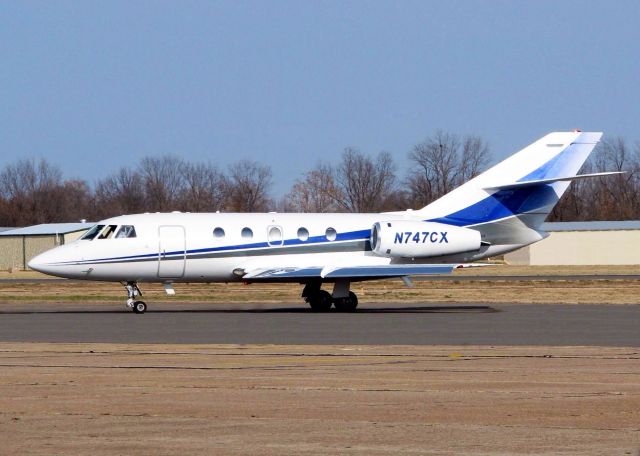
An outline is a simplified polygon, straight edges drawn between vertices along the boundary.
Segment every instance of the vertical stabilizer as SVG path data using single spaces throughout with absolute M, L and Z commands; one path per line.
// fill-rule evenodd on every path
M 571 183 L 567 181 L 549 182 L 513 188 L 499 189 L 514 184 L 542 180 L 565 179 L 576 175 L 603 134 L 601 132 L 553 132 L 504 160 L 493 167 L 422 209 L 413 212 L 422 219 L 462 226 L 474 226 L 493 223 L 511 218 L 518 218 L 530 228 L 537 230 Z

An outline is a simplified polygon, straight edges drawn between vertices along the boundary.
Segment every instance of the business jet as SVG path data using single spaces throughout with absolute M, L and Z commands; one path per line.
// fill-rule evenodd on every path
M 573 180 L 615 173 L 577 174 L 603 133 L 581 131 L 550 133 L 422 209 L 396 212 L 357 214 L 333 213 L 149 213 L 114 217 L 99 222 L 75 242 L 59 246 L 32 259 L 28 265 L 31 269 L 55 276 L 84 280 L 121 282 L 127 291 L 127 306 L 137 313 L 144 313 L 147 307 L 138 284 L 145 282 L 162 282 L 168 294 L 175 294 L 172 284 L 182 282 L 292 282 L 304 285 L 302 295 L 313 311 L 355 311 L 359 298 L 349 289 L 352 282 L 390 278 L 408 279 L 412 276 L 450 273 L 459 265 L 504 254 L 548 237 L 540 226 Z M 332 286 L 331 293 L 321 287 Z

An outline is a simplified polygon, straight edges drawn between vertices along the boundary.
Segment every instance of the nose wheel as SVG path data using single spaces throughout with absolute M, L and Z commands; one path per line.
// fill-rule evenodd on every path
M 145 312 L 147 308 L 147 306 L 145 302 L 141 301 L 135 301 L 132 309 L 134 313 L 141 314 Z
M 136 282 L 128 282 L 124 285 L 127 292 L 127 307 L 132 309 L 134 313 L 138 314 L 142 314 L 146 312 L 147 308 L 146 303 L 140 300 L 136 300 L 137 296 L 142 296 L 142 293 Z

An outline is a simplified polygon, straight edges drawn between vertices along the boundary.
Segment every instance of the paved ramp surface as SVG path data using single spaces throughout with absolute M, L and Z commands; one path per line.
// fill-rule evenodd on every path
M 447 305 L 365 304 L 354 314 L 329 313 L 323 314 L 314 313 L 305 307 L 293 305 L 255 304 L 201 305 L 172 303 L 153 306 L 145 315 L 137 315 L 119 306 L 102 304 L 91 305 L 63 304 L 22 304 L 13 308 L 0 304 L 0 341 L 53 342 L 174 343 L 287 344 L 321 344 L 502 345 L 609 346 L 640 346 L 640 305 L 513 305 Z

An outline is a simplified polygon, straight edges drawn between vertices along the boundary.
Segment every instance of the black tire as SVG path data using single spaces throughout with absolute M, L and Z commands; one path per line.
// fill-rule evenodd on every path
M 357 295 L 353 292 L 349 292 L 349 296 L 344 298 L 339 298 L 334 300 L 334 304 L 337 311 L 342 312 L 353 312 L 356 310 L 358 303 Z
M 315 312 L 327 312 L 330 310 L 333 303 L 333 299 L 327 291 L 323 290 L 319 290 L 319 291 L 310 296 L 307 300 L 311 308 Z
M 133 309 L 134 313 L 138 314 L 142 314 L 146 312 L 147 308 L 146 304 L 142 301 L 136 301 L 135 303 L 134 301 Z

